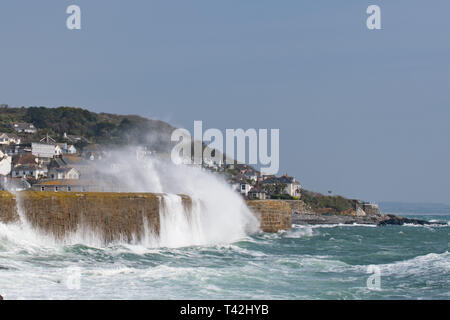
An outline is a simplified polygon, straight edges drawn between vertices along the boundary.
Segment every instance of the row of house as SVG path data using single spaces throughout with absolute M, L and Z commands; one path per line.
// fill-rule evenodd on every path
M 289 176 L 286 174 L 280 177 L 277 177 L 273 175 L 265 175 L 254 169 L 254 168 L 244 164 L 238 164 L 228 168 L 231 169 L 234 174 L 228 176 L 226 180 L 232 187 L 235 190 L 246 198 L 251 199 L 260 199 L 262 200 L 270 198 L 273 196 L 287 195 L 295 199 L 301 197 L 301 184 L 293 177 Z
M 120 182 L 114 181 L 105 184 L 104 179 L 96 179 L 95 166 L 92 165 L 92 161 L 102 161 L 109 156 L 99 145 L 90 145 L 85 147 L 81 155 L 72 143 L 88 142 L 84 137 L 64 134 L 65 143 L 58 143 L 48 135 L 39 141 L 30 143 L 21 143 L 20 137 L 15 134 L 7 133 L 0 133 L 0 179 L 1 185 L 20 190 L 29 188 L 39 191 L 87 192 L 92 191 L 120 191 Z M 301 184 L 293 177 L 286 175 L 280 177 L 263 175 L 252 167 L 245 164 L 226 164 L 222 161 L 206 161 L 201 165 L 202 169 L 220 173 L 225 175 L 226 179 L 233 189 L 248 199 L 266 199 L 275 196 L 285 195 L 295 198 L 299 198 L 301 194 Z M 19 133 L 36 133 L 36 128 L 30 124 L 19 123 L 10 125 Z M 137 158 L 155 157 L 160 158 L 163 154 L 154 153 L 145 147 L 136 151 Z
M 22 143 L 22 139 L 17 134 L 25 135 L 37 133 L 37 129 L 34 125 L 27 123 L 13 123 L 9 126 L 18 133 L 0 133 L 0 185 L 3 189 L 16 190 L 29 189 L 44 182 L 64 180 L 79 180 L 82 174 L 81 163 L 83 159 L 77 155 L 77 148 L 69 142 L 75 143 L 80 141 L 84 141 L 82 137 L 64 134 L 64 139 L 68 142 L 58 143 L 48 135 L 39 141 L 28 143 Z M 72 162 L 77 163 L 77 167 L 71 165 Z M 83 164 L 88 167 L 87 163 Z

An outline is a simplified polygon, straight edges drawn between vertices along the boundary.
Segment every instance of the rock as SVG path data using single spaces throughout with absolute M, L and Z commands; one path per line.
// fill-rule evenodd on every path
M 392 225 L 402 225 L 406 224 L 425 225 L 444 225 L 447 223 L 441 222 L 431 222 L 424 220 L 416 219 L 412 219 L 404 217 L 398 216 L 391 214 L 387 214 L 389 215 L 384 216 L 382 222 L 381 220 L 378 224 L 379 226 Z

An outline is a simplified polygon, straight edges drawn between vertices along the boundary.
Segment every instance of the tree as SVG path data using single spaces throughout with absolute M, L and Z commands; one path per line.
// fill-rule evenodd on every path
M 270 195 L 277 194 L 284 194 L 285 192 L 286 184 L 282 183 L 278 181 L 274 181 L 276 182 L 263 184 L 262 189 Z

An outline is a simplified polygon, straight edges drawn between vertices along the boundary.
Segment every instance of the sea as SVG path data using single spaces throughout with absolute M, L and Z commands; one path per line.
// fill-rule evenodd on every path
M 144 244 L 112 243 L 105 245 L 85 244 L 82 240 L 64 244 L 47 240 L 20 225 L 12 226 L 0 224 L 0 294 L 7 299 L 230 299 L 450 299 L 450 258 L 449 249 L 450 215 L 415 214 L 410 217 L 447 222 L 444 226 L 435 225 L 425 226 L 410 225 L 377 227 L 364 225 L 321 225 L 314 226 L 294 225 L 292 230 L 275 233 L 258 232 L 242 236 L 238 239 L 207 244 L 178 243 L 174 246 L 151 246 Z

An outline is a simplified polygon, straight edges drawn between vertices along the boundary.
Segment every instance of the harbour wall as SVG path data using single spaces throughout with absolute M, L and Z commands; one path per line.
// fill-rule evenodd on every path
M 76 193 L 54 192 L 39 192 L 28 191 L 18 193 L 18 197 L 6 192 L 0 192 L 0 221 L 4 223 L 13 223 L 19 220 L 21 214 L 32 227 L 46 234 L 51 234 L 59 240 L 78 232 L 83 231 L 94 234 L 106 243 L 119 240 L 128 242 L 139 241 L 144 235 L 146 230 L 157 235 L 159 231 L 159 220 L 160 198 L 157 194 L 145 193 Z M 190 208 L 191 202 L 189 197 L 182 196 L 183 205 Z
M 293 212 L 291 206 L 287 201 L 281 200 L 247 200 L 247 206 L 259 217 L 261 230 L 265 232 L 277 232 L 281 230 L 292 230 L 292 216 Z
M 123 241 L 128 242 L 139 241 L 147 234 L 158 235 L 160 228 L 160 210 L 164 203 L 161 199 L 161 195 L 150 193 L 63 192 L 50 192 L 28 191 L 18 192 L 16 196 L 5 191 L 0 191 L 0 223 L 12 223 L 17 222 L 22 218 L 33 228 L 45 234 L 51 234 L 57 239 L 63 239 L 79 232 L 94 234 L 106 243 L 114 241 Z M 265 232 L 274 232 L 291 229 L 292 223 L 292 211 L 288 203 L 283 201 L 263 200 L 248 201 L 247 205 L 259 219 L 261 230 Z M 188 196 L 180 195 L 187 215 L 191 214 L 192 202 Z

